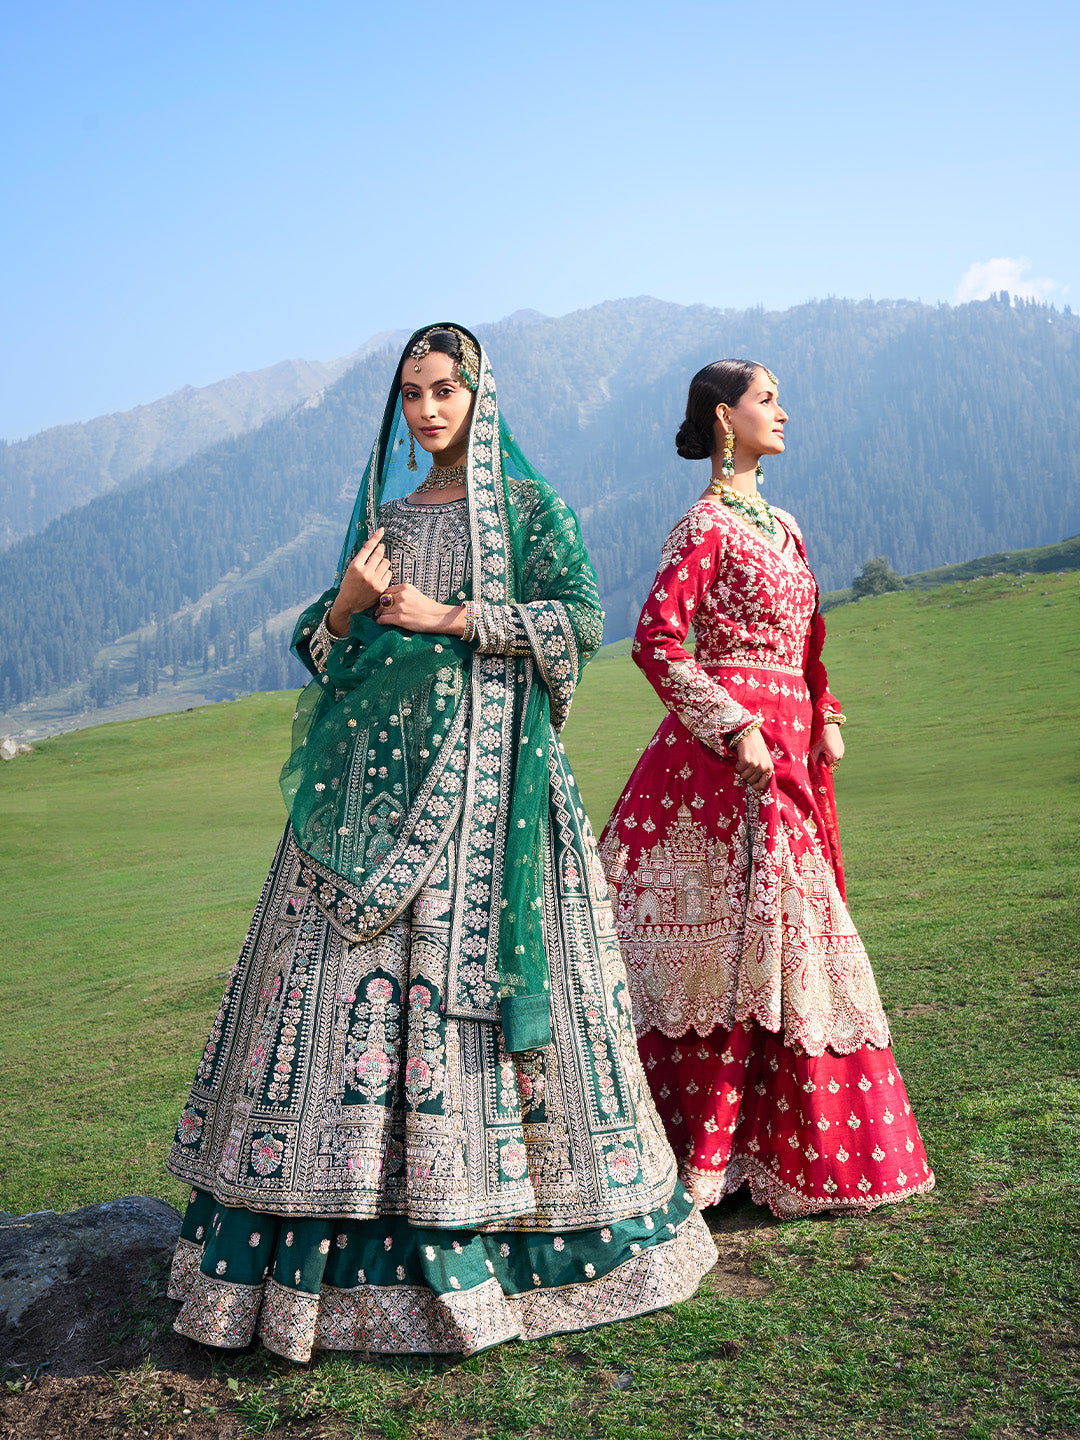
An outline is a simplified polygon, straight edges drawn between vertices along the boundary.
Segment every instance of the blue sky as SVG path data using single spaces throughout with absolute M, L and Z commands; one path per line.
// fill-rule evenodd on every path
M 823 295 L 956 301 L 1003 287 L 1076 307 L 1080 291 L 1077 74 L 1080 9 L 1073 1 L 902 3 L 592 3 L 371 5 L 367 0 L 212 0 L 18 4 L 7 0 L 0 39 L 0 106 L 5 142 L 0 260 L 0 435 L 13 439 L 52 424 L 88 418 L 293 356 L 326 360 L 351 351 L 373 333 L 449 316 L 475 324 L 527 307 L 557 315 L 608 299 L 644 294 L 682 303 L 781 308 Z

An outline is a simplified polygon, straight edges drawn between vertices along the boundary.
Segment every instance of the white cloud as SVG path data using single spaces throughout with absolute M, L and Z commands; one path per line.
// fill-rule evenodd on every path
M 1012 297 L 1044 301 L 1061 288 L 1058 282 L 1047 277 L 1028 277 L 1032 262 L 1025 257 L 997 257 L 984 262 L 973 262 L 961 278 L 956 291 L 955 304 L 984 299 L 1003 290 L 1007 291 Z

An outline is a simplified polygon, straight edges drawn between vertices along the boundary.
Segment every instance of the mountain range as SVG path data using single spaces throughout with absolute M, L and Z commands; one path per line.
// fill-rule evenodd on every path
M 349 355 L 327 363 L 295 359 L 200 387 L 189 385 L 159 400 L 85 422 L 53 427 L 20 441 L 0 441 L 0 549 L 43 529 L 53 518 L 105 492 L 127 484 L 139 484 L 154 473 L 167 472 L 214 443 L 256 429 L 268 419 L 287 412 L 323 390 L 367 354 L 404 340 L 405 332 L 380 334 Z
M 790 415 L 787 453 L 767 463 L 764 493 L 799 516 L 822 589 L 842 588 L 868 558 L 884 554 L 898 571 L 923 570 L 989 553 L 1051 543 L 1080 530 L 1080 461 L 1070 433 L 1080 404 L 1080 321 L 1071 313 L 1002 296 L 961 306 L 827 300 L 779 312 L 718 310 L 642 299 L 611 302 L 556 319 L 525 313 L 480 330 L 499 383 L 500 403 L 524 449 L 578 512 L 607 610 L 609 640 L 630 633 L 668 529 L 707 482 L 707 468 L 678 459 L 672 446 L 691 374 L 723 354 L 760 360 L 780 375 L 782 400 Z M 286 413 L 193 452 L 173 467 L 135 473 L 0 553 L 0 709 L 51 717 L 142 699 L 213 698 L 297 681 L 285 662 L 286 633 L 299 606 L 328 583 L 390 377 L 391 353 L 372 343 L 358 361 Z

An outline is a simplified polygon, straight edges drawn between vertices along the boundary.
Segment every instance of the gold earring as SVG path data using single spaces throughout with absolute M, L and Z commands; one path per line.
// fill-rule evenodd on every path
M 415 455 L 415 438 L 410 429 L 409 448 L 409 454 L 407 464 L 407 468 L 411 471 L 416 471 L 418 467 Z
M 734 477 L 734 466 L 733 461 L 735 446 L 735 437 L 733 431 L 728 431 L 725 435 L 721 468 L 721 472 L 728 481 Z

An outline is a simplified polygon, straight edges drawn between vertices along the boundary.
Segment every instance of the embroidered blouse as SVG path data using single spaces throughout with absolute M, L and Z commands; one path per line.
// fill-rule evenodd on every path
M 784 511 L 774 510 L 785 538 L 779 550 L 717 500 L 706 498 L 695 503 L 672 531 L 663 548 L 659 569 L 639 621 L 633 646 L 634 658 L 666 705 L 697 738 L 723 754 L 726 738 L 760 717 L 735 700 L 723 684 L 725 668 L 761 668 L 805 677 L 815 715 L 813 739 L 819 734 L 825 716 L 841 710 L 831 693 L 820 657 L 825 627 L 817 607 L 817 587 L 807 563 L 801 533 L 795 519 Z M 696 642 L 693 656 L 685 647 L 692 623 Z

